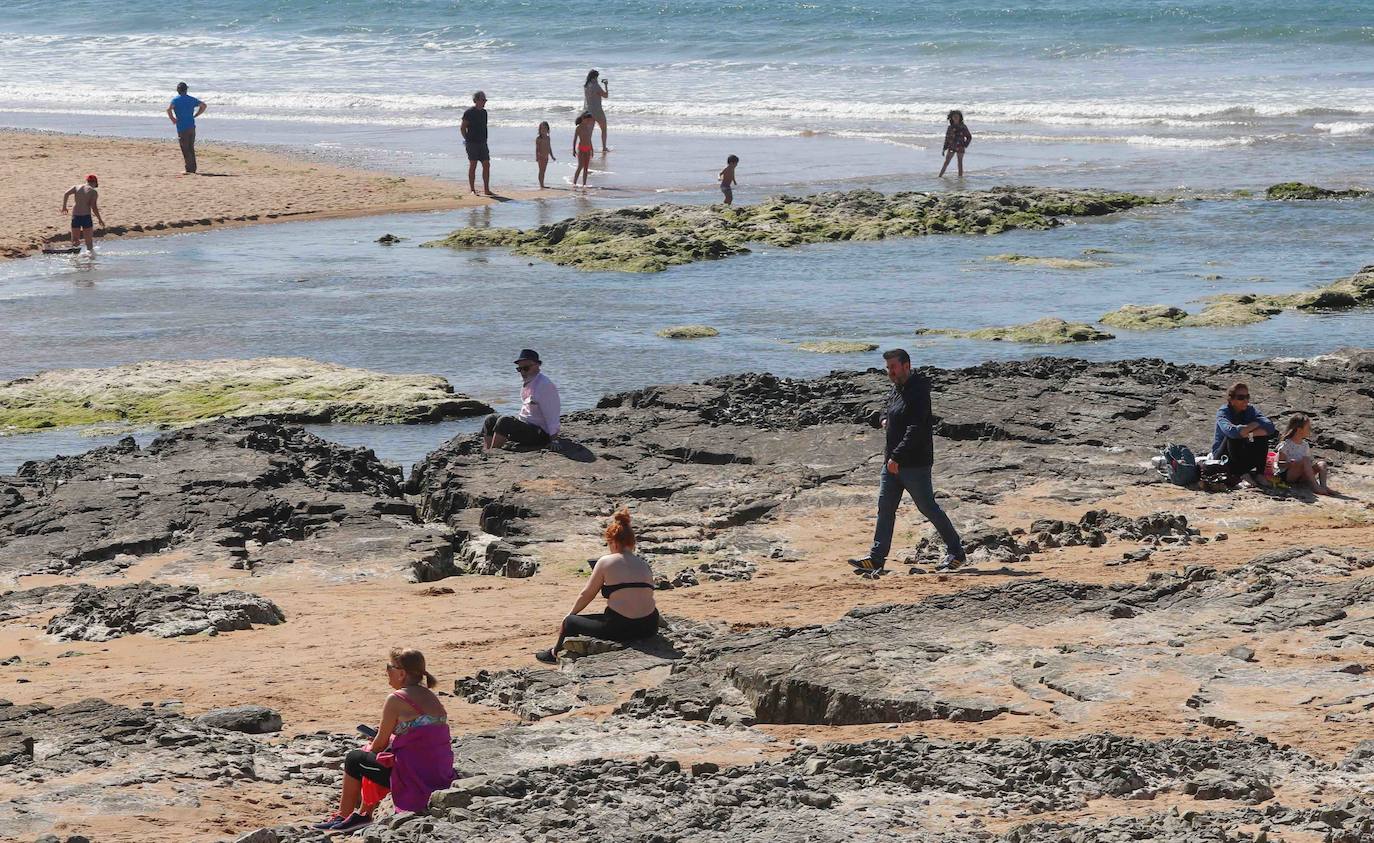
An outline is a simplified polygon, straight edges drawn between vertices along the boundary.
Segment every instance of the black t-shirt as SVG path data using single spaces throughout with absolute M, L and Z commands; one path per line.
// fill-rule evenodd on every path
M 466 142 L 473 144 L 486 144 L 488 140 L 487 113 L 484 109 L 473 106 L 465 111 L 461 119 L 467 123 L 468 127 Z

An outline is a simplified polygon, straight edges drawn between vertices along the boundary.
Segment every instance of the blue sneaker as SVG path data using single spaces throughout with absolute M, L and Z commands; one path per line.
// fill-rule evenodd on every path
M 371 817 L 354 812 L 347 818 L 341 821 L 330 829 L 335 832 L 349 832 L 371 824 L 373 821 Z
M 330 830 L 345 819 L 345 818 L 336 813 L 334 813 L 324 820 L 308 826 L 312 829 L 319 830 Z

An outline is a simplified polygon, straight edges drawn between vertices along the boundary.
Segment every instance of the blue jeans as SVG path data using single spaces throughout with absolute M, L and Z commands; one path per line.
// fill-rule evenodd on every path
M 927 518 L 940 534 L 948 553 L 959 559 L 964 558 L 961 540 L 951 521 L 935 500 L 931 467 L 900 467 L 897 474 L 891 474 L 884 463 L 881 472 L 877 522 L 869 558 L 876 563 L 884 562 L 890 550 L 896 514 L 904 490 L 910 494 L 921 514 Z

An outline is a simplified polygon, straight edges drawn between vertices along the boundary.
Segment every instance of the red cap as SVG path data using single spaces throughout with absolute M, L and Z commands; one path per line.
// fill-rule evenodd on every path
M 86 181 L 90 182 L 94 182 L 98 183 L 98 178 L 96 174 L 88 174 L 86 177 Z

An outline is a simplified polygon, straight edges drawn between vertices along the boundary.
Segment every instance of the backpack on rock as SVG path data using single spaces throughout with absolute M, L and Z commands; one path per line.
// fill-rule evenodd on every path
M 1178 444 L 1168 444 L 1164 449 L 1157 463 L 1159 473 L 1173 484 L 1180 486 L 1191 486 L 1199 480 L 1199 472 L 1196 459 L 1190 449 L 1186 446 Z

